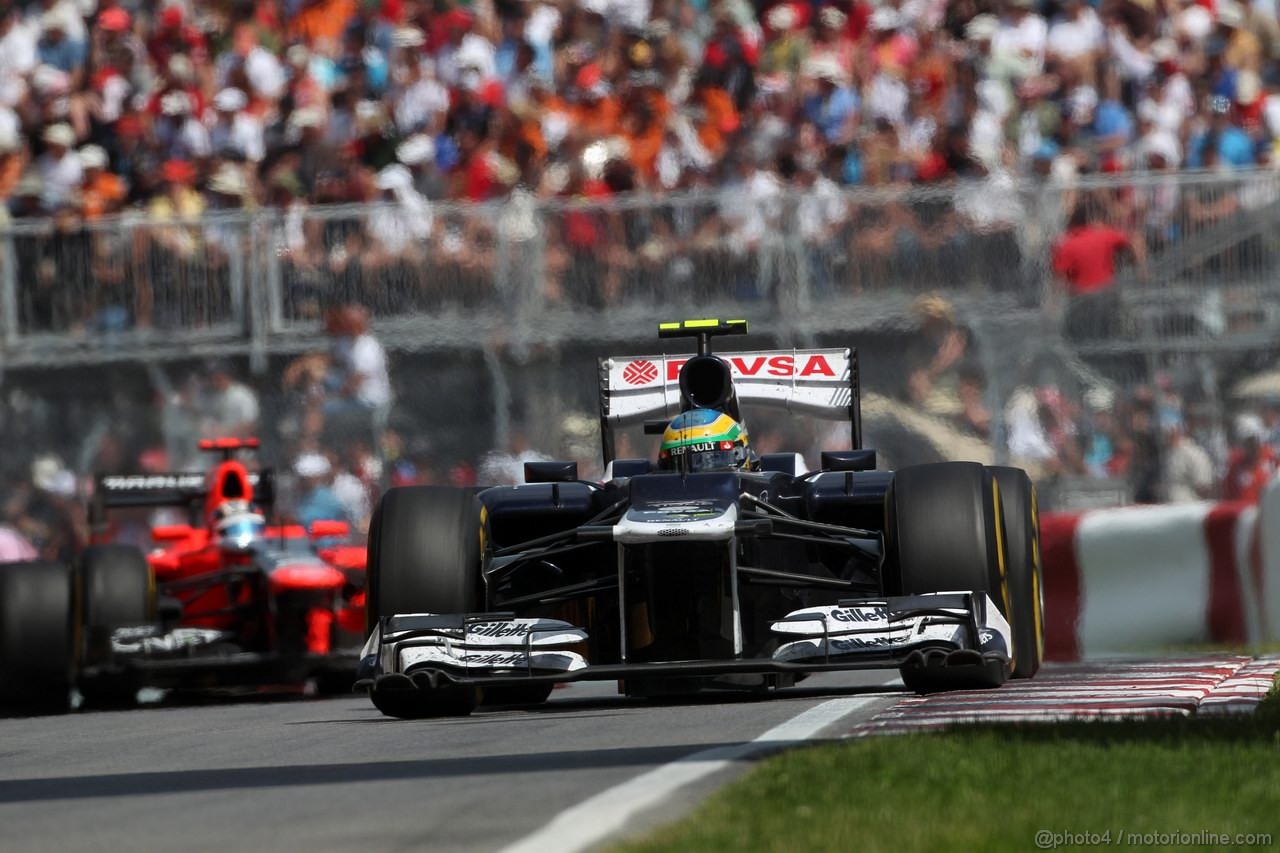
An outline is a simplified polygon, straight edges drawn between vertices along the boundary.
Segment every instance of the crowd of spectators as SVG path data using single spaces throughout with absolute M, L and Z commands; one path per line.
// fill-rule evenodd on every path
M 1187 402 L 1169 375 L 1161 373 L 1153 385 L 1140 384 L 1118 391 L 1095 387 L 1076 401 L 1054 384 L 1021 387 L 1008 399 L 1004 412 L 1009 457 L 1045 483 L 1063 477 L 1081 488 L 1084 481 L 1118 483 L 1124 502 L 1148 503 L 1183 502 L 1213 499 L 1255 502 L 1280 468 L 1280 396 L 1237 404 L 1230 418 L 1212 401 Z
M 1054 176 L 1078 171 L 1252 165 L 1269 162 L 1280 125 L 1280 32 L 1274 3 L 1227 0 L 1077 0 L 750 2 L 743 0 L 477 0 L 471 3 L 406 0 L 307 0 L 147 3 L 113 0 L 6 1 L 0 31 L 0 140 L 6 157 L 0 196 L 20 213 L 52 212 L 69 203 L 90 217 L 138 204 L 163 217 L 238 204 L 270 204 L 300 196 L 310 201 L 365 201 L 404 188 L 428 198 L 491 199 L 520 185 L 542 194 L 590 195 L 632 188 L 666 191 L 702 176 L 777 184 L 776 159 L 787 152 L 801 175 L 846 183 L 929 182 L 1002 170 L 1030 173 L 1042 162 Z M 744 162 L 767 168 L 764 178 L 739 173 Z
M 724 188 L 730 194 L 715 208 L 674 208 L 643 220 L 567 214 L 557 219 L 545 254 L 550 291 L 599 301 L 660 278 L 706 282 L 709 262 L 734 290 L 768 288 L 769 269 L 738 270 L 731 261 L 769 239 L 780 196 L 790 188 L 803 200 L 788 214 L 810 247 L 818 286 L 856 286 L 881 278 L 896 257 L 921 257 L 945 272 L 975 252 L 947 252 L 959 234 L 981 233 L 986 255 L 1007 261 L 1026 212 L 1011 198 L 1011 179 L 1026 175 L 1068 185 L 1080 174 L 1270 165 L 1280 131 L 1280 26 L 1269 0 L 832 0 L 828 2 L 721 0 L 226 0 L 5 0 L 0 5 L 0 206 L 9 217 L 53 216 L 63 234 L 105 215 L 128 209 L 154 225 L 121 250 L 175 281 L 208 287 L 241 247 L 233 230 L 176 222 L 216 211 L 274 209 L 287 213 L 278 252 L 287 258 L 287 288 L 300 313 L 319 318 L 326 304 L 356 298 L 371 304 L 372 284 L 428 299 L 433 285 L 417 274 L 426 259 L 457 292 L 493 285 L 495 231 L 519 239 L 527 217 L 475 218 L 439 207 L 441 200 L 604 199 L 638 189 L 659 196 L 686 189 Z M 127 277 L 96 313 L 53 311 L 36 296 L 30 311 L 37 326 L 164 320 L 164 298 Z M 945 209 L 849 208 L 838 203 L 838 187 L 934 184 L 972 178 L 974 188 Z M 369 222 L 339 225 L 303 215 L 311 204 L 389 201 Z M 1168 230 L 1170 210 L 1155 205 L 1135 227 L 1144 240 Z M 205 321 L 225 313 L 228 306 L 213 302 L 183 309 Z M 75 260 L 81 275 L 106 253 L 94 250 Z

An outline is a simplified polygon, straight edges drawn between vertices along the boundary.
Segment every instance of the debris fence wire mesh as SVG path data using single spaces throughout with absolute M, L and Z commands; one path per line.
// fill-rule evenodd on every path
M 1150 173 L 1084 178 L 1069 186 L 994 176 L 963 185 L 842 190 L 831 184 L 783 184 L 764 178 L 724 190 L 590 200 L 540 199 L 519 191 L 501 202 L 469 206 L 429 202 L 213 213 L 197 221 L 149 219 L 144 213 L 88 222 L 69 216 L 0 226 L 0 352 L 5 370 L 0 417 L 7 436 L 0 467 L 11 484 L 26 479 L 34 456 L 53 453 L 79 477 L 96 467 L 197 466 L 188 446 L 212 429 L 261 431 L 269 458 L 287 469 L 302 453 L 327 453 L 337 474 L 358 472 L 366 487 L 362 507 L 388 482 L 457 482 L 518 476 L 520 460 L 536 453 L 579 459 L 584 474 L 599 474 L 595 358 L 609 353 L 658 352 L 654 323 L 683 316 L 747 316 L 755 331 L 743 346 L 858 346 L 862 359 L 868 444 L 881 447 L 887 465 L 954 457 L 1024 464 L 1054 502 L 1075 506 L 1162 499 L 1164 435 L 1180 428 L 1224 465 L 1229 418 L 1268 399 L 1256 378 L 1278 354 L 1280 176 L 1269 171 L 1223 174 Z M 389 355 L 393 403 L 369 404 L 337 369 L 352 343 L 332 328 L 332 310 L 350 303 L 369 309 L 371 335 Z M 760 415 L 749 421 L 756 450 L 815 450 L 847 443 L 847 434 L 829 424 Z M 1065 244 L 1082 229 L 1096 236 L 1095 255 L 1117 253 L 1114 285 L 1087 292 L 1079 259 Z M 254 400 L 250 410 L 210 383 L 219 369 Z M 626 437 L 623 452 L 649 457 L 649 439 Z M 1232 395 L 1238 380 L 1254 375 L 1250 399 Z

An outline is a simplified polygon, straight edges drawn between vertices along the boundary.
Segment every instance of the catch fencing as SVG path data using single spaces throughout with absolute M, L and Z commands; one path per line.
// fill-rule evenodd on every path
M 340 460 L 351 446 L 338 427 L 313 425 L 298 376 L 312 376 L 323 390 L 329 308 L 354 302 L 370 309 L 373 334 L 391 354 L 396 400 L 376 441 L 387 470 L 413 470 L 420 479 L 462 481 L 495 449 L 581 458 L 584 470 L 599 470 L 594 428 L 596 356 L 656 350 L 655 322 L 685 315 L 748 317 L 757 333 L 750 346 L 856 345 L 863 357 L 868 441 L 883 448 L 890 463 L 932 458 L 975 458 L 1024 464 L 1072 506 L 1162 497 L 1161 440 L 1174 418 L 1221 458 L 1228 416 L 1257 402 L 1232 396 L 1233 384 L 1274 357 L 1280 314 L 1277 244 L 1280 222 L 1280 175 L 1268 172 L 1090 175 L 1066 184 L 995 176 L 955 186 L 854 188 L 761 176 L 734 188 L 590 200 L 543 199 L 521 190 L 500 202 L 472 205 L 431 202 L 213 212 L 196 221 L 152 220 L 142 213 L 88 222 L 66 215 L 47 221 L 18 220 L 0 228 L 0 356 L 6 372 L 0 418 L 25 439 L 0 450 L 0 469 L 20 473 L 35 452 L 55 452 L 81 473 L 104 460 L 128 467 L 152 443 L 174 448 L 204 429 L 191 412 L 207 378 L 202 359 L 222 355 L 259 396 L 263 430 L 273 453 L 286 462 L 320 442 Z M 1126 236 L 1114 286 L 1097 298 L 1072 297 L 1064 288 L 1057 249 L 1075 211 Z M 751 423 L 761 449 L 796 446 L 808 451 L 839 439 L 823 427 L 762 419 Z

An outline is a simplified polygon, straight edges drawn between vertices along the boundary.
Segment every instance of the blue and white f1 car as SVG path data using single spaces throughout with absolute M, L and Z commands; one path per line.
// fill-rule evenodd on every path
M 878 472 L 875 451 L 862 448 L 857 354 L 849 348 L 711 354 L 714 336 L 746 333 L 745 321 L 696 320 L 662 325 L 659 337 L 696 337 L 697 354 L 610 358 L 600 361 L 600 410 L 606 475 L 602 483 L 581 481 L 574 463 L 529 463 L 524 484 L 475 490 L 438 487 L 393 488 L 383 496 L 372 521 L 367 566 L 370 632 L 356 681 L 384 714 L 404 718 L 467 713 L 477 705 L 542 702 L 557 682 L 616 679 L 628 695 L 654 695 L 711 688 L 762 689 L 788 685 L 810 672 L 872 668 L 898 669 L 908 687 L 921 692 L 1000 685 L 1008 678 L 1034 676 L 1043 654 L 1042 588 L 1035 492 L 1024 471 L 956 461 Z M 679 413 L 706 408 L 740 419 L 743 404 L 850 421 L 850 449 L 822 453 L 820 470 L 807 471 L 799 454 L 769 454 L 729 470 L 663 472 L 648 460 L 613 458 L 616 429 L 644 422 L 646 433 L 658 433 Z

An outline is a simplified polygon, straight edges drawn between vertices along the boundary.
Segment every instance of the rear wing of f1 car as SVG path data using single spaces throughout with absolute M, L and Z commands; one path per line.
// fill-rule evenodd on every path
M 851 449 L 862 449 L 858 355 L 856 349 L 847 348 L 760 350 L 715 354 L 729 366 L 739 402 L 832 420 L 849 420 L 851 427 Z M 670 420 L 683 410 L 679 382 L 681 368 L 694 354 L 605 357 L 598 362 L 602 445 L 606 465 L 614 459 L 615 430 L 659 418 Z M 681 322 L 679 330 L 666 328 L 678 324 L 662 324 L 661 337 L 690 336 L 705 334 L 740 334 L 746 331 L 746 323 L 697 320 Z
M 216 467 L 213 473 L 183 472 L 136 474 L 100 474 L 95 477 L 93 493 L 89 505 L 89 522 L 93 533 L 105 530 L 107 512 L 112 509 L 173 507 L 188 509 L 195 516 L 212 489 L 212 480 L 220 469 Z M 267 508 L 273 506 L 276 492 L 273 470 L 246 472 L 249 485 L 252 489 L 255 503 Z M 235 449 L 257 449 L 257 440 L 215 439 L 199 443 L 201 450 L 221 453 L 226 459 Z

